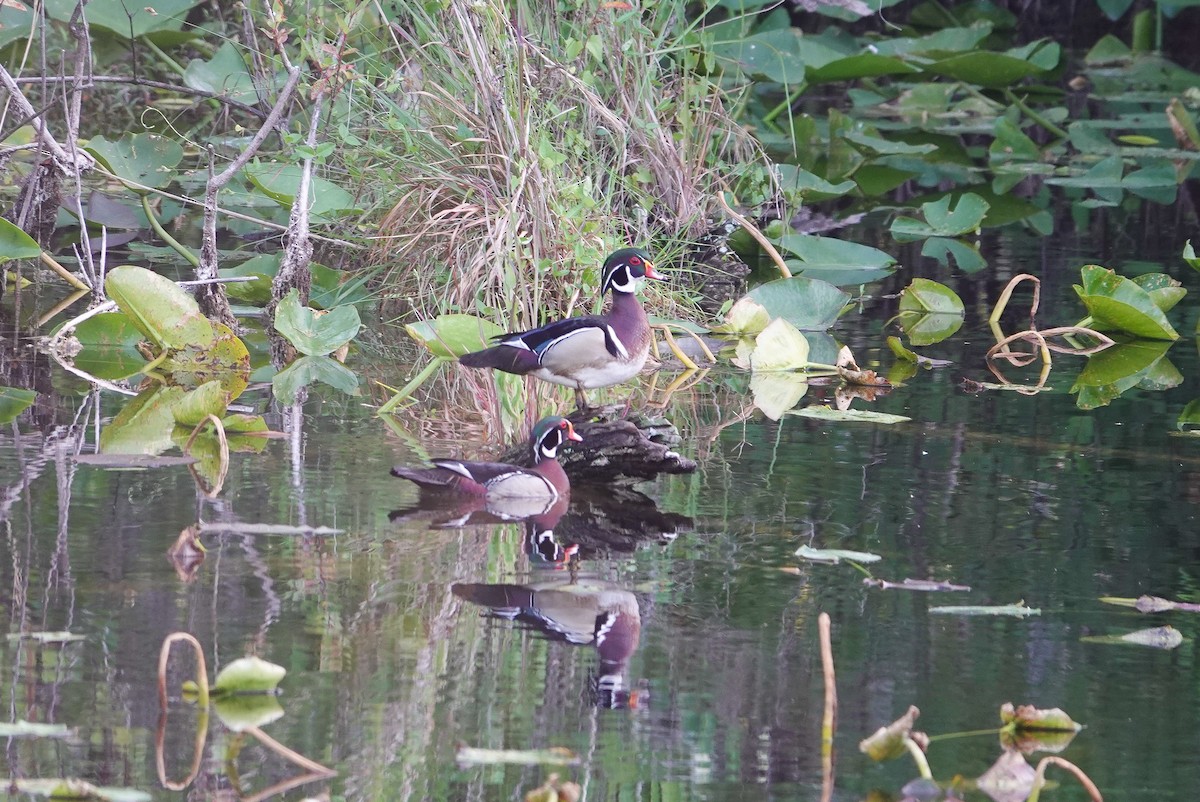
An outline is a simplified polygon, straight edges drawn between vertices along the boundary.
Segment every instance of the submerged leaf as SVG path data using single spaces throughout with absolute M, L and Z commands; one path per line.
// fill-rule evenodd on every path
M 875 761 L 880 762 L 900 757 L 907 753 L 906 741 L 910 739 L 910 734 L 920 713 L 916 706 L 910 706 L 904 715 L 889 725 L 881 728 L 858 744 L 860 751 Z
M 837 564 L 844 560 L 864 564 L 876 563 L 883 558 L 873 553 L 840 549 L 816 549 L 804 544 L 794 553 L 803 559 L 830 564 Z

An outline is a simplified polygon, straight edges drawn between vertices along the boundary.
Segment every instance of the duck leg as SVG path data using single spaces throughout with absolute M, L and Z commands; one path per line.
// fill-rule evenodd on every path
M 585 394 L 582 388 L 577 386 L 574 388 L 576 408 L 578 412 L 586 413 L 590 408 L 587 403 Z

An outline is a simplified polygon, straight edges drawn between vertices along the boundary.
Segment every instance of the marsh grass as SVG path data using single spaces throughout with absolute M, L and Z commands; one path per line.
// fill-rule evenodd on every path
M 452 0 L 434 13 L 428 4 L 404 1 L 391 29 L 401 66 L 374 97 L 394 135 L 393 160 L 382 165 L 376 180 L 390 185 L 394 200 L 384 217 L 375 257 L 390 268 L 388 285 L 403 302 L 396 312 L 423 318 L 450 311 L 471 312 L 499 320 L 515 328 L 597 307 L 598 267 L 610 250 L 632 243 L 652 248 L 661 264 L 672 264 L 707 227 L 722 175 L 733 167 L 762 158 L 757 145 L 726 108 L 730 92 L 689 66 L 706 62 L 680 43 L 692 35 L 676 4 L 648 2 L 635 11 L 623 3 Z M 670 315 L 674 303 L 688 303 L 686 294 L 659 293 L 653 307 Z

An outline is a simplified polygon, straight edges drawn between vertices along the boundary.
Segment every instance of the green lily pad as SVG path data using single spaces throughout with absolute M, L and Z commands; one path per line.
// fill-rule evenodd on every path
M 956 202 L 953 196 L 949 194 L 938 200 L 923 204 L 920 208 L 927 222 L 905 217 L 897 218 L 891 225 L 890 232 L 899 242 L 909 242 L 932 236 L 955 237 L 976 231 L 980 226 L 989 208 L 988 202 L 978 195 L 968 192 L 959 196 Z
M 1183 260 L 1194 269 L 1200 271 L 1200 258 L 1198 258 L 1189 239 L 1185 243 L 1184 249 L 1182 255 Z
M 1165 355 L 1172 343 L 1164 340 L 1137 340 L 1113 346 L 1091 356 L 1070 390 L 1077 395 L 1076 404 L 1081 409 L 1092 409 L 1106 405 L 1131 388 L 1138 387 L 1149 390 L 1168 389 L 1179 385 L 1183 379 L 1182 375 Z
M 130 265 L 122 265 L 108 272 L 105 282 L 105 287 L 108 295 L 151 343 L 161 348 L 208 347 L 215 341 L 213 327 L 201 312 L 194 298 L 170 280 L 144 268 Z
M 191 88 L 222 95 L 241 102 L 251 104 L 257 103 L 259 98 L 255 80 L 248 70 L 244 49 L 230 41 L 225 41 L 208 60 L 194 59 L 189 62 L 182 76 L 184 84 Z
M 463 354 L 483 349 L 489 345 L 491 338 L 505 333 L 504 329 L 491 321 L 467 314 L 447 314 L 430 321 L 419 321 L 405 326 L 406 331 L 412 339 L 424 346 L 435 356 L 446 359 L 456 359 Z
M 287 673 L 285 668 L 253 656 L 236 659 L 218 673 L 214 680 L 211 690 L 214 696 L 232 694 L 258 694 L 274 692 L 278 684 Z
M 37 395 L 35 391 L 29 389 L 0 386 L 0 423 L 9 423 L 27 408 L 33 404 Z
M 780 176 L 780 189 L 786 193 L 794 193 L 806 201 L 821 201 L 843 196 L 854 190 L 857 184 L 853 181 L 847 180 L 834 184 L 815 174 L 794 165 L 781 164 L 777 166 Z
M 183 156 L 183 147 L 174 140 L 155 133 L 125 134 L 119 141 L 110 141 L 101 135 L 91 139 L 85 149 L 105 166 L 109 171 L 118 176 L 129 189 L 140 194 L 149 193 L 147 188 L 162 188 L 176 178 L 176 168 Z
M 961 300 L 953 290 L 937 282 L 917 277 L 901 294 L 899 321 L 913 346 L 923 346 L 942 341 L 952 335 L 962 326 L 965 310 Z
M 188 392 L 172 406 L 172 412 L 176 424 L 192 429 L 210 415 L 214 415 L 219 419 L 225 414 L 228 398 L 219 381 L 213 380 L 206 383 Z
M 40 256 L 42 250 L 35 240 L 19 227 L 6 219 L 0 217 L 0 262 L 15 259 L 36 258 Z
M 358 395 L 359 378 L 355 373 L 329 356 L 305 356 L 296 360 L 272 378 L 273 391 L 281 403 L 289 404 L 294 402 L 300 389 L 316 381 L 321 382 L 350 395 Z
M 1133 281 L 1097 265 L 1089 265 L 1082 268 L 1082 285 L 1074 285 L 1074 289 L 1081 299 L 1097 327 L 1116 329 L 1127 332 L 1137 337 L 1153 339 L 1176 340 L 1179 336 L 1149 293 Z
M 803 370 L 808 365 L 809 347 L 807 339 L 799 330 L 785 319 L 778 318 L 773 321 L 756 336 L 754 349 L 751 351 L 749 359 L 751 370 L 757 373 L 763 372 Z
M 278 331 L 302 353 L 309 356 L 324 356 L 333 352 L 353 339 L 361 327 L 359 313 L 354 306 L 340 306 L 321 315 L 300 304 L 298 290 L 292 289 L 280 302 L 276 309 L 275 324 Z
M 751 77 L 757 77 L 784 84 L 799 84 L 804 80 L 805 68 L 800 49 L 802 39 L 798 30 L 788 27 L 759 32 L 738 40 L 724 42 L 713 46 L 713 52 L 721 59 L 735 63 L 740 71 Z
M 302 168 L 299 164 L 281 163 L 256 163 L 245 167 L 246 175 L 254 186 L 269 198 L 284 206 L 291 206 L 300 187 Z M 311 180 L 309 203 L 311 216 L 315 219 L 330 219 L 346 214 L 357 212 L 354 198 L 350 193 L 328 180 L 314 176 Z
M 799 262 L 789 261 L 789 265 L 797 274 L 821 280 L 836 286 L 865 284 L 890 275 L 895 270 L 896 260 L 884 251 L 868 246 L 835 238 L 796 234 L 784 234 L 777 243 L 780 248 L 799 257 Z
M 1133 278 L 1134 283 L 1146 290 L 1157 307 L 1164 313 L 1170 311 L 1188 293 L 1179 281 L 1164 273 L 1144 273 Z
M 1004 54 L 980 50 L 956 54 L 925 66 L 927 72 L 948 77 L 968 83 L 989 88 L 998 88 L 1011 85 L 1025 78 L 1045 71 L 1045 69 L 1029 60 Z
M 774 320 L 782 318 L 801 330 L 822 331 L 832 326 L 849 300 L 849 294 L 826 282 L 801 276 L 795 276 L 790 278 L 778 279 L 758 286 L 749 293 L 749 297 L 763 306 Z
M 749 297 L 742 297 L 732 305 L 726 314 L 725 322 L 713 327 L 712 332 L 717 333 L 739 335 L 755 335 L 762 331 L 770 322 L 770 316 L 766 309 Z
M 1194 399 L 1188 403 L 1180 414 L 1176 424 L 1178 430 L 1192 432 L 1200 428 L 1200 399 Z

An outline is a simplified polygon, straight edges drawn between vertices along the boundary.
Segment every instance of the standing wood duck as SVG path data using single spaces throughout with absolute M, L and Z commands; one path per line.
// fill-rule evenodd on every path
M 391 470 L 392 475 L 415 482 L 424 492 L 453 493 L 484 497 L 490 501 L 505 499 L 528 499 L 542 502 L 567 496 L 569 492 L 569 479 L 557 460 L 559 447 L 566 441 L 582 441 L 570 421 L 558 416 L 543 418 L 535 425 L 530 438 L 534 467 L 526 468 L 504 463 L 471 462 L 445 459 L 433 460 L 433 468 L 411 468 L 398 465 Z
M 651 344 L 652 334 L 647 315 L 634 294 L 641 278 L 662 279 L 645 250 L 626 247 L 611 254 L 604 263 L 600 295 L 612 290 L 613 302 L 607 314 L 572 317 L 526 331 L 499 335 L 494 346 L 459 357 L 460 364 L 476 368 L 492 368 L 519 375 L 530 374 L 545 381 L 574 388 L 577 408 L 586 408 L 583 390 L 618 384 L 635 376 L 645 364 Z

